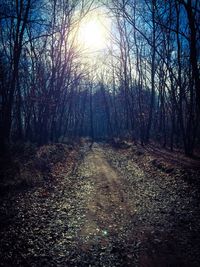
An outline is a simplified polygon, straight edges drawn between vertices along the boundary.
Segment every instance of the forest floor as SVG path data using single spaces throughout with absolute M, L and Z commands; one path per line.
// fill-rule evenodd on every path
M 51 169 L 51 179 L 42 184 L 27 189 L 5 194 L 1 197 L 0 216 L 0 266 L 9 267 L 20 266 L 51 267 L 90 266 L 109 267 L 126 266 L 153 267 L 178 266 L 185 267 L 200 266 L 200 213 L 199 160 L 175 159 L 166 154 L 163 156 L 151 148 L 145 150 L 141 147 L 133 146 L 122 149 L 117 149 L 107 144 L 99 143 L 94 143 L 92 148 L 86 143 L 77 151 L 70 151 L 65 161 L 56 163 Z

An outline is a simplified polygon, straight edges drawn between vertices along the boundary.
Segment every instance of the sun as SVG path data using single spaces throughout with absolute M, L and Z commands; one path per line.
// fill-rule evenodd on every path
M 101 14 L 94 13 L 89 15 L 81 21 L 78 32 L 78 36 L 77 41 L 78 39 L 78 44 L 84 49 L 88 50 L 91 52 L 93 52 L 105 49 L 108 46 L 109 42 L 109 30 L 110 24 L 107 18 L 102 14 Z

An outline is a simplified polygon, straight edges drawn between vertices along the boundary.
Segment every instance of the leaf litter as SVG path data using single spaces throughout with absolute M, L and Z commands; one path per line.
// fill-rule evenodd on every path
M 200 266 L 199 256 L 200 246 L 199 228 L 200 224 L 199 211 L 199 190 L 187 183 L 181 176 L 181 170 L 166 173 L 153 165 L 149 155 L 133 152 L 130 148 L 122 150 L 114 149 L 107 145 L 94 144 L 90 151 L 86 144 L 79 151 L 71 152 L 71 156 L 67 158 L 67 162 L 59 163 L 52 168 L 53 183 L 32 188 L 25 192 L 7 195 L 2 198 L 0 211 L 1 217 L 0 245 L 1 261 L 0 266 L 113 266 Z

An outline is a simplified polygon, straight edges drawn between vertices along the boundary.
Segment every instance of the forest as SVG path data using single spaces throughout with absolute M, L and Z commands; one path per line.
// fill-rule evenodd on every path
M 110 267 L 125 266 L 153 267 L 160 266 L 200 266 L 199 204 L 200 176 L 200 0 L 0 0 L 0 195 L 0 256 L 3 260 L 0 266 L 55 266 L 106 266 Z
M 3 150 L 12 142 L 20 141 L 25 142 L 29 141 L 40 145 L 62 140 L 66 137 L 75 138 L 88 136 L 93 139 L 130 138 L 144 145 L 153 140 L 172 150 L 177 147 L 182 148 L 187 155 L 192 155 L 195 147 L 199 145 L 200 84 L 199 79 L 199 1 L 109 1 L 102 3 L 100 9 L 95 1 L 44 1 L 30 0 L 28 1 L 2 1 L 1 6 L 0 21 L 1 25 L 0 32 L 1 43 L 0 48 L 0 120 L 1 146 Z M 113 19 L 102 26 L 108 31 L 107 47 L 97 47 L 98 51 L 92 50 L 89 46 L 85 48 L 75 34 L 86 16 L 96 17 L 105 15 Z M 86 59 L 89 52 L 90 58 Z

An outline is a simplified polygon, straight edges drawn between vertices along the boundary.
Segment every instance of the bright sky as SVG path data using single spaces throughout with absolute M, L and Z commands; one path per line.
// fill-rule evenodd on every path
M 108 10 L 104 8 L 99 8 L 89 12 L 85 17 L 81 19 L 74 29 L 72 33 L 73 40 L 75 40 L 75 45 L 81 56 L 81 60 L 84 68 L 84 65 L 92 74 L 93 72 L 92 76 L 98 75 L 102 69 L 105 69 L 105 64 L 109 61 L 108 57 L 109 51 L 111 48 L 111 34 L 112 20 L 108 14 Z
M 82 20 L 79 26 L 79 29 L 77 35 L 77 42 L 79 47 L 88 53 L 93 53 L 101 51 L 106 49 L 110 44 L 110 39 L 109 35 L 111 28 L 111 19 L 107 16 L 103 10 L 100 10 L 96 11 L 92 11 L 84 18 Z

